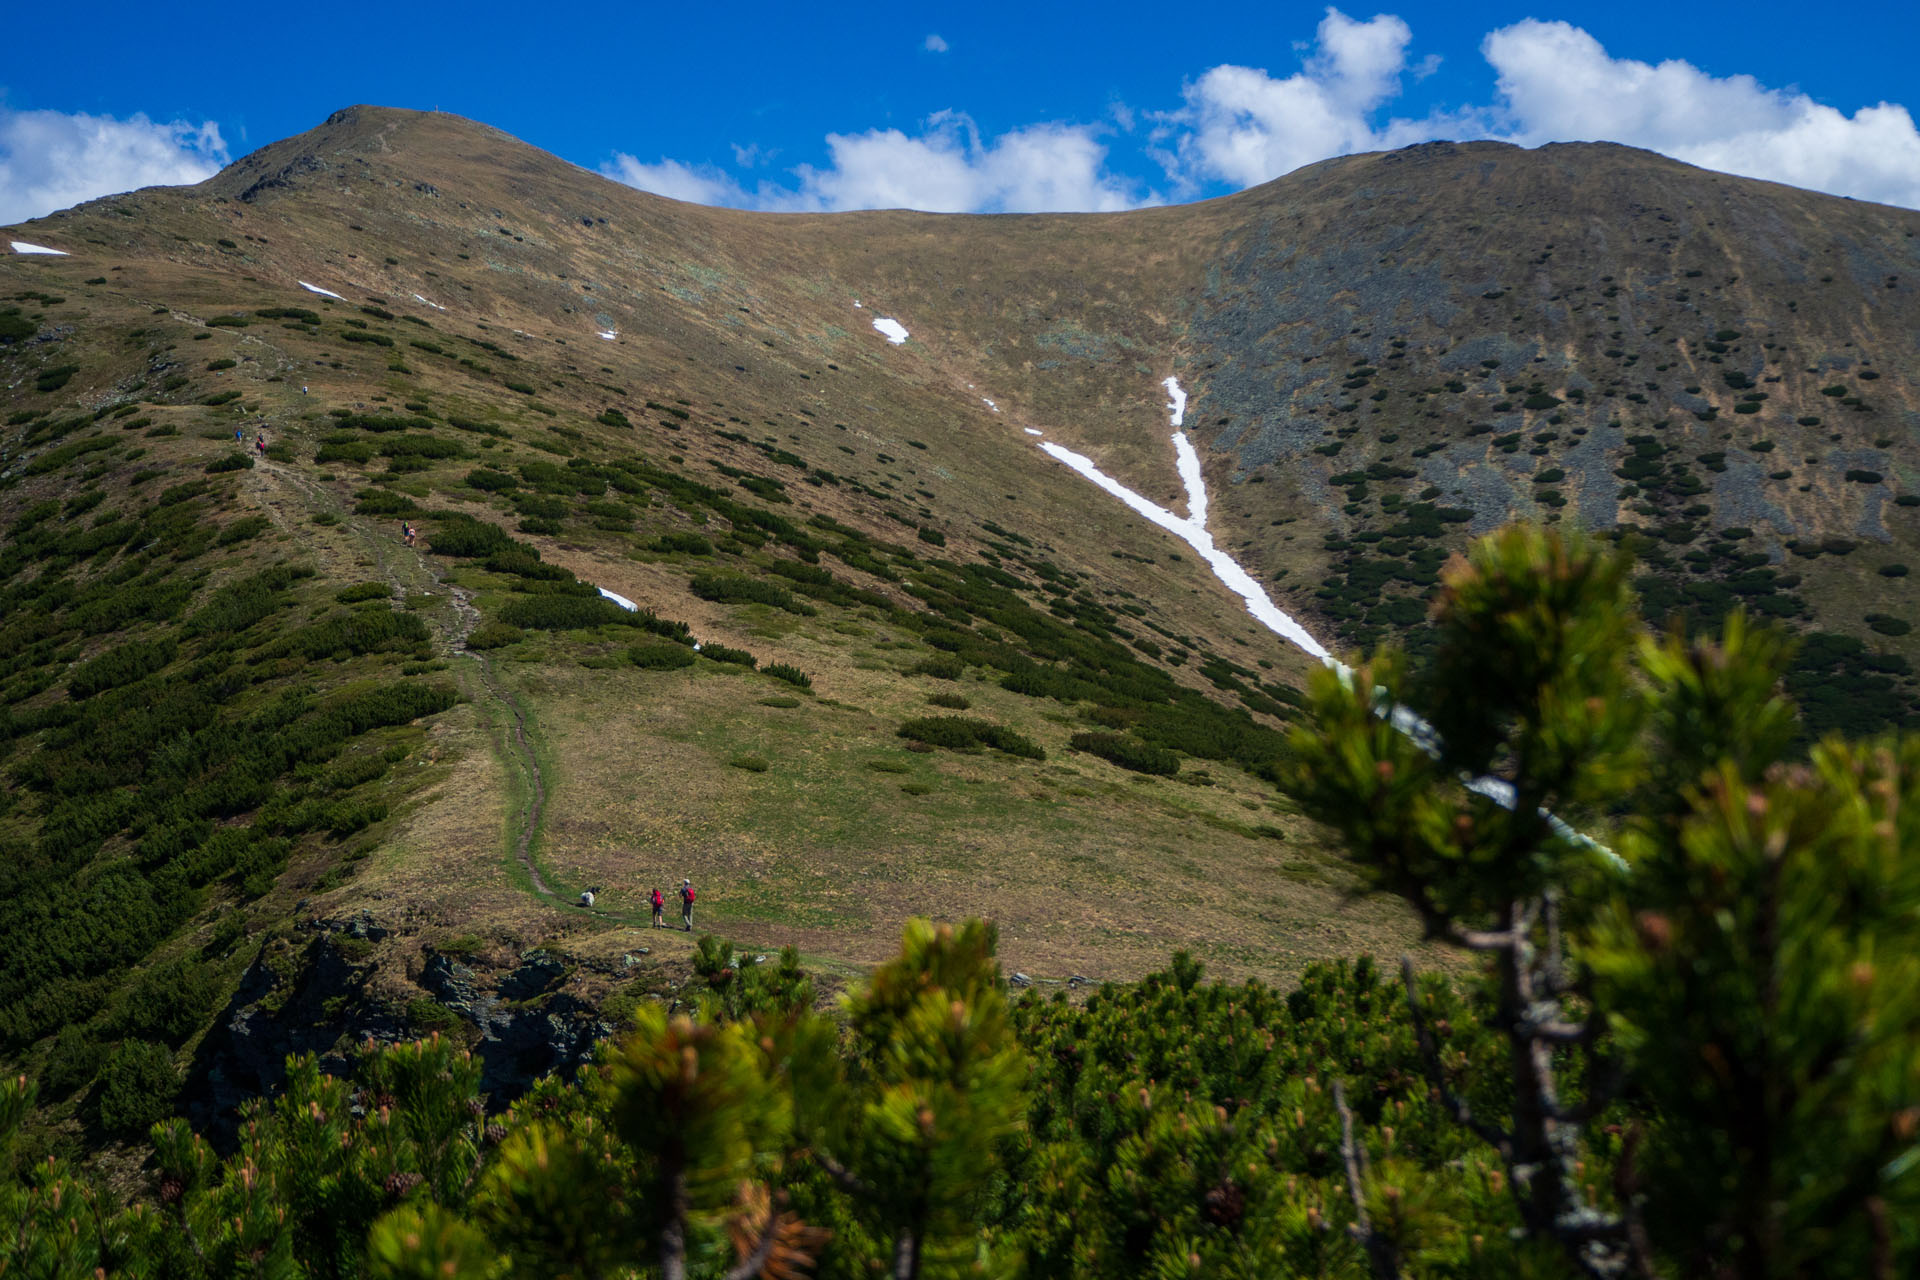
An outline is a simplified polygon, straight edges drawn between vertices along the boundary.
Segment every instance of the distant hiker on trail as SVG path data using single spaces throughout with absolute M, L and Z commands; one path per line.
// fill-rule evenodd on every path
M 656 887 L 651 891 L 650 900 L 652 911 L 652 927 L 657 928 L 663 927 L 664 896 L 660 888 Z
M 264 432 L 256 435 L 255 447 L 258 453 L 264 458 L 267 448 L 267 441 Z
M 680 891 L 680 896 L 682 907 L 683 930 L 690 932 L 693 911 L 695 900 L 695 892 L 689 879 L 684 879 Z
M 404 545 L 411 547 L 415 546 L 416 536 L 416 532 L 410 524 L 403 521 L 401 531 Z
M 244 429 L 240 427 L 236 427 L 235 432 L 236 443 L 244 444 Z

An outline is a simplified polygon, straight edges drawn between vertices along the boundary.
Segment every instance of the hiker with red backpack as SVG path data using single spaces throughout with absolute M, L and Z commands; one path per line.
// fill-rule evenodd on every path
M 651 890 L 650 901 L 652 912 L 652 927 L 657 928 L 663 927 L 664 896 L 660 888 L 656 887 Z
M 689 879 L 684 879 L 680 891 L 680 896 L 682 907 L 683 930 L 690 932 L 693 909 L 695 901 L 695 892 Z

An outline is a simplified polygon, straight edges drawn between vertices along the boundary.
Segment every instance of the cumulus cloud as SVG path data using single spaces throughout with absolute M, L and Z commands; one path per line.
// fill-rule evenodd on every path
M 208 178 L 228 162 L 227 148 L 216 123 L 160 122 L 138 113 L 126 119 L 82 113 L 68 114 L 50 110 L 12 111 L 0 107 L 0 225 L 22 221 L 92 199 L 145 186 L 192 184 Z
M 1030 125 L 984 141 L 968 116 L 944 112 L 930 119 L 926 130 L 913 137 L 894 129 L 828 137 L 830 166 L 800 169 L 800 205 L 828 210 L 895 207 L 944 212 L 973 211 L 1113 211 L 1136 204 L 1122 183 L 1105 171 L 1107 149 L 1091 127 L 1053 123 Z
M 942 112 L 913 134 L 894 129 L 827 135 L 829 164 L 794 169 L 795 186 L 763 183 L 751 191 L 717 168 L 688 166 L 669 159 L 650 165 L 619 154 L 601 170 L 618 181 L 666 196 L 699 203 L 788 211 L 906 208 L 935 212 L 1040 212 L 1121 210 L 1141 204 L 1127 183 L 1107 171 L 1107 148 L 1092 126 L 1046 123 L 1016 129 L 992 138 L 983 138 L 971 119 L 960 112 Z
M 629 154 L 619 153 L 600 167 L 603 174 L 629 186 L 673 199 L 692 203 L 746 208 L 753 203 L 752 198 L 737 181 L 714 165 L 691 166 L 665 157 L 657 163 L 646 163 Z
M 939 53 L 949 52 L 949 43 L 937 33 L 931 33 L 926 36 L 923 46 L 926 52 Z
M 1802 93 L 1767 88 L 1750 76 L 1715 77 L 1679 59 L 1655 64 L 1611 57 L 1590 33 L 1566 23 L 1527 20 L 1489 34 L 1481 50 L 1496 72 L 1502 137 L 1530 146 L 1549 141 L 1608 140 L 1648 148 L 1703 167 L 1905 206 L 1920 206 L 1920 131 L 1905 106 L 1883 102 L 1847 115 Z
M 1920 132 L 1906 106 L 1883 102 L 1848 115 L 1796 91 L 1769 88 L 1748 75 L 1716 77 L 1678 59 L 1654 64 L 1611 57 L 1596 38 L 1573 24 L 1528 19 L 1489 33 L 1480 50 L 1497 76 L 1493 96 L 1406 118 L 1391 112 L 1405 84 L 1432 76 L 1441 63 L 1434 55 L 1415 56 L 1413 29 L 1392 13 L 1361 20 L 1329 7 L 1290 74 L 1234 64 L 1213 67 L 1187 83 L 1178 109 L 1140 114 L 1147 127 L 1136 135 L 1134 112 L 1115 105 L 1102 125 L 1041 122 L 984 139 L 965 113 L 941 112 L 912 133 L 890 128 L 827 135 L 828 163 L 791 170 L 789 184 L 763 182 L 750 190 L 721 169 L 666 160 L 646 166 L 623 154 L 603 170 L 625 182 L 680 199 L 765 209 L 814 210 L 902 207 L 933 211 L 1059 211 L 1124 209 L 1160 199 L 1114 171 L 1108 140 L 1118 137 L 1135 150 L 1122 170 L 1145 158 L 1164 168 L 1173 196 L 1188 197 L 1256 185 L 1325 158 L 1440 139 L 1496 139 L 1532 146 L 1551 141 L 1602 140 L 1648 148 L 1696 165 L 1851 196 L 1920 208 Z
M 1299 73 L 1277 78 L 1263 69 L 1229 65 L 1216 66 L 1185 87 L 1185 109 L 1163 117 L 1162 138 L 1172 142 L 1170 158 L 1175 177 L 1189 189 L 1214 181 L 1245 188 L 1330 156 L 1388 147 L 1419 139 L 1428 130 L 1402 122 L 1374 123 L 1379 110 L 1399 93 L 1413 31 L 1399 17 L 1383 14 L 1361 22 L 1329 7 Z

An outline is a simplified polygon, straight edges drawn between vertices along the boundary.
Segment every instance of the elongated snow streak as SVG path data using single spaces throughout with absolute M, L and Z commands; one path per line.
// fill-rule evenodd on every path
M 1168 393 L 1176 466 L 1186 492 L 1190 516 L 1184 520 L 1102 473 L 1089 458 L 1048 441 L 1038 447 L 1117 498 L 1141 516 L 1186 541 L 1227 588 L 1241 597 L 1250 615 L 1268 629 L 1333 669 L 1350 688 L 1354 670 L 1334 658 L 1328 649 L 1274 603 L 1263 587 L 1214 542 L 1206 527 L 1208 499 L 1198 455 L 1182 426 L 1188 396 L 1171 375 L 1162 383 Z M 1383 690 L 1375 690 L 1375 711 L 1428 756 L 1438 756 L 1441 742 L 1432 726 L 1411 709 L 1388 701 Z M 1462 777 L 1465 788 L 1511 810 L 1516 798 L 1511 783 L 1496 777 Z M 1626 868 L 1619 856 L 1575 830 L 1553 814 L 1541 811 L 1557 837 L 1594 849 L 1608 858 L 1618 869 Z
M 11 250 L 18 254 L 31 255 L 71 256 L 65 251 L 22 241 L 10 241 Z
M 296 281 L 301 288 L 310 292 L 343 301 L 347 300 L 343 296 L 330 290 L 312 284 L 304 281 Z
M 630 600 L 601 586 L 598 590 L 600 595 L 616 604 L 625 610 L 631 612 L 638 612 L 638 606 Z
M 611 330 L 605 330 L 603 331 L 598 331 L 598 335 L 601 339 L 612 341 L 617 339 L 618 335 L 617 331 Z
M 423 304 L 440 311 L 445 312 L 447 308 L 439 304 L 433 302 L 416 293 L 411 294 L 415 299 Z
M 1330 651 L 1275 605 L 1261 585 L 1215 545 L 1210 533 L 1201 525 L 1165 510 L 1101 472 L 1089 458 L 1051 442 L 1044 442 L 1038 447 L 1119 499 L 1144 518 L 1183 539 L 1195 550 L 1224 584 L 1242 598 L 1250 615 L 1286 640 L 1324 662 L 1331 662 Z M 1204 516 L 1206 505 L 1203 487 L 1189 488 L 1189 505 Z M 1192 457 L 1192 450 L 1182 434 L 1174 437 L 1175 444 Z M 1195 457 L 1192 472 L 1197 479 L 1198 465 Z
M 895 345 L 905 344 L 910 334 L 897 320 L 889 318 L 875 318 L 872 322 L 872 327 L 886 337 L 889 342 Z
M 1038 429 L 1028 427 L 1023 429 L 1025 433 L 1031 436 L 1043 436 L 1044 432 Z
M 990 410 L 997 413 L 998 409 L 996 403 L 990 398 L 982 397 L 983 401 Z

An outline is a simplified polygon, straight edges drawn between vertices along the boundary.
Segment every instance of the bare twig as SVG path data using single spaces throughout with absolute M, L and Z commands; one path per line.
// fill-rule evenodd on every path
M 1354 1139 L 1352 1111 L 1348 1105 L 1343 1081 L 1336 1079 L 1333 1084 L 1333 1097 L 1341 1123 L 1341 1152 L 1350 1195 L 1355 1209 L 1355 1221 L 1349 1232 L 1366 1252 L 1374 1280 L 1399 1280 L 1396 1250 L 1391 1241 L 1373 1231 L 1366 1204 L 1363 1185 L 1366 1159 L 1364 1150 Z
M 777 1206 L 770 1205 L 767 1222 L 759 1242 L 752 1252 L 725 1274 L 723 1280 L 750 1280 L 765 1267 L 779 1241 L 781 1222 Z
M 1653 1261 L 1652 1245 L 1646 1230 L 1640 1204 L 1637 1165 L 1638 1150 L 1644 1137 L 1644 1123 L 1636 1119 L 1626 1133 L 1613 1178 L 1615 1195 L 1621 1207 L 1622 1220 L 1630 1262 L 1637 1274 L 1645 1280 L 1656 1280 L 1658 1273 Z
M 874 1188 L 817 1147 L 812 1147 L 809 1152 L 814 1160 L 828 1177 L 845 1191 L 856 1195 L 869 1196 L 874 1193 Z
M 1438 1093 L 1442 1104 L 1462 1126 L 1467 1128 L 1504 1155 L 1511 1149 L 1511 1138 L 1505 1131 L 1474 1117 L 1469 1103 L 1453 1091 L 1447 1082 L 1439 1057 L 1437 1045 L 1425 1018 L 1422 1002 L 1419 995 L 1411 956 L 1402 956 L 1402 974 L 1411 1020 L 1430 1086 Z

